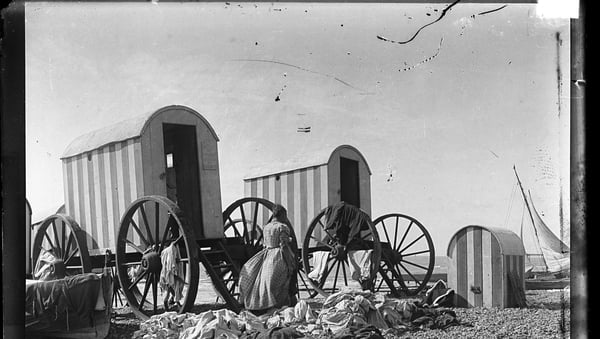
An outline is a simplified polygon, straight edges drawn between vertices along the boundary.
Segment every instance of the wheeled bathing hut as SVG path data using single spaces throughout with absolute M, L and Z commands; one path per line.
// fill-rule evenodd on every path
M 413 295 L 423 290 L 431 277 L 435 261 L 435 254 L 432 239 L 423 225 L 413 217 L 397 213 L 386 214 L 371 221 L 371 169 L 364 156 L 356 147 L 346 144 L 335 147 L 320 146 L 314 149 L 307 149 L 294 155 L 283 163 L 255 168 L 244 178 L 244 188 L 246 196 L 270 200 L 287 207 L 289 218 L 299 238 L 304 239 L 301 257 L 304 273 L 307 274 L 315 269 L 315 252 L 330 251 L 329 258 L 335 258 L 329 273 L 319 279 L 308 279 L 305 274 L 299 280 L 308 282 L 311 287 L 323 294 L 336 291 L 337 274 L 344 275 L 344 279 L 338 286 L 348 286 L 345 276 L 348 267 L 347 254 L 339 255 L 340 248 L 346 248 L 346 244 L 338 244 L 329 249 L 325 248 L 323 244 L 316 244 L 314 239 L 321 239 L 328 228 L 328 215 L 336 205 L 342 202 L 360 209 L 369 219 L 369 227 L 374 235 L 373 240 L 374 245 L 369 244 L 365 246 L 374 249 L 373 258 L 380 258 L 374 270 L 377 274 L 373 288 L 376 292 L 384 288 L 396 295 L 406 294 Z M 342 272 L 337 271 L 341 265 Z

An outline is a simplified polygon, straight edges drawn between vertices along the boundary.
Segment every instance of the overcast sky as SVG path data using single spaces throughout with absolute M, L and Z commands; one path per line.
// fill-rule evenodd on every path
M 26 173 L 27 195 L 36 216 L 44 217 L 63 202 L 61 154 L 75 137 L 124 119 L 174 104 L 191 106 L 209 121 L 220 138 L 219 150 L 223 207 L 243 196 L 243 177 L 255 166 L 286 159 L 303 150 L 350 143 L 361 151 L 372 169 L 371 188 L 373 218 L 392 211 L 411 215 L 421 221 L 433 235 L 437 253 L 443 255 L 452 234 L 465 225 L 476 224 L 517 229 L 521 217 L 522 199 L 516 194 L 508 223 L 506 219 L 516 180 L 511 166 L 515 165 L 549 227 L 559 235 L 559 202 L 562 184 L 564 221 L 568 222 L 569 20 L 539 19 L 534 5 L 513 5 L 485 14 L 505 4 L 456 4 L 437 22 L 422 29 L 410 42 L 402 44 L 381 40 L 377 36 L 401 42 L 414 36 L 419 28 L 439 18 L 448 4 L 421 5 L 391 4 L 188 3 L 184 4 L 26 3 Z M 311 126 L 311 133 L 298 133 L 296 128 Z

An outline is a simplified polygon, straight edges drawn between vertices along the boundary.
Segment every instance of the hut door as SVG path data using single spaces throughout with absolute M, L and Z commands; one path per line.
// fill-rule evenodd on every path
M 198 151 L 196 133 L 196 129 L 194 125 L 169 124 L 164 123 L 163 127 L 164 145 L 166 165 L 166 175 L 167 197 L 175 202 L 183 212 L 191 227 L 197 232 L 201 232 L 202 228 L 201 224 L 202 218 L 200 185 L 198 163 Z M 203 234 L 195 234 L 199 237 Z
M 341 195 L 341 201 L 348 203 L 360 208 L 359 180 L 359 176 L 358 161 L 340 157 L 340 173 Z

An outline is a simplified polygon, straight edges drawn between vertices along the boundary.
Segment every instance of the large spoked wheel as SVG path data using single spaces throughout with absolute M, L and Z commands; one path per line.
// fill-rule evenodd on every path
M 263 228 L 268 222 L 272 215 L 272 210 L 275 204 L 268 200 L 260 198 L 250 197 L 237 200 L 233 203 L 223 212 L 224 228 L 224 232 L 228 242 L 228 248 L 230 256 L 236 261 L 238 267 L 242 267 L 244 263 L 263 248 Z M 300 253 L 298 253 L 298 274 L 297 278 L 298 288 L 298 298 L 303 297 L 302 292 L 306 292 L 312 296 L 317 295 L 315 291 L 311 289 L 306 279 L 300 263 Z M 224 268 L 221 272 L 221 276 L 231 294 L 235 295 L 239 292 L 237 288 L 238 278 L 236 274 L 229 268 Z M 298 242 L 295 233 L 293 233 L 294 246 L 298 248 Z
M 260 198 L 248 197 L 237 200 L 227 207 L 223 213 L 224 229 L 224 233 L 227 244 L 228 252 L 234 262 L 237 269 L 241 268 L 247 260 L 262 249 L 263 239 L 262 229 L 268 222 L 271 217 L 274 203 L 268 200 Z M 238 295 L 238 290 L 239 272 L 234 272 L 235 268 L 225 267 L 218 272 L 221 278 L 225 283 L 227 290 L 233 295 Z
M 173 201 L 161 196 L 147 196 L 134 201 L 129 207 L 122 219 L 117 238 L 116 260 L 118 279 L 130 308 L 140 319 L 147 319 L 149 316 L 167 311 L 176 311 L 181 314 L 190 310 L 194 303 L 197 291 L 199 275 L 199 267 L 197 255 L 197 247 L 192 229 L 188 225 L 181 211 Z M 179 274 L 183 273 L 183 277 L 175 278 L 181 287 L 181 300 L 171 303 L 172 299 L 166 299 L 168 289 L 163 290 L 159 296 L 159 290 L 162 272 L 168 268 L 162 266 L 161 256 L 168 248 L 173 243 L 179 254 L 179 259 L 175 261 L 178 266 Z
M 328 223 L 327 216 L 328 207 L 324 209 L 311 221 L 304 240 L 302 250 L 302 261 L 304 270 L 307 274 L 308 281 L 314 290 L 326 297 L 344 288 L 359 288 L 372 290 L 374 285 L 374 279 L 377 273 L 381 256 L 381 246 L 378 235 L 372 222 L 365 212 L 358 210 L 364 214 L 365 224 L 360 228 L 360 232 L 350 239 L 343 240 L 335 230 L 327 227 Z M 352 208 L 357 210 L 359 209 L 349 205 L 345 208 Z M 348 227 L 346 224 L 339 227 Z
M 374 223 L 382 243 L 382 259 L 380 265 L 378 278 L 376 282 L 375 291 L 381 291 L 385 282 L 392 294 L 416 295 L 425 288 L 431 277 L 435 263 L 435 253 L 432 238 L 424 226 L 414 218 L 401 214 L 393 213 L 384 215 L 376 219 Z
M 64 214 L 56 214 L 47 218 L 40 224 L 34 240 L 32 258 L 34 264 L 37 263 L 41 255 L 47 252 L 55 258 L 54 265 L 54 270 L 62 270 L 66 276 L 91 272 L 91 263 L 86 241 L 85 233 L 74 219 Z

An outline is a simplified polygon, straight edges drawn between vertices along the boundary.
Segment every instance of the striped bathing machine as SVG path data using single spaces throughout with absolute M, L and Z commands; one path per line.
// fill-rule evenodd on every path
M 345 201 L 358 207 L 370 215 L 371 211 L 371 201 L 370 182 L 371 170 L 363 155 L 355 147 L 348 145 L 340 145 L 332 149 L 325 147 L 298 154 L 283 163 L 269 167 L 265 166 L 256 169 L 244 178 L 244 190 L 245 196 L 266 199 L 282 205 L 287 209 L 289 219 L 294 227 L 296 235 L 299 239 L 304 238 L 309 223 L 323 208 L 341 201 Z M 264 224 L 267 216 L 262 217 Z
M 143 196 L 158 195 L 171 198 L 177 202 L 177 196 L 168 190 L 173 158 L 178 149 L 174 149 L 177 143 L 173 133 L 190 134 L 190 139 L 196 142 L 196 152 L 198 176 L 196 193 L 202 189 L 199 199 L 200 208 L 192 205 L 180 207 L 187 212 L 197 236 L 218 238 L 223 236 L 222 226 L 217 147 L 218 138 L 215 132 L 205 119 L 196 112 L 184 106 L 169 106 L 159 110 L 80 136 L 69 145 L 62 156 L 64 187 L 64 197 L 66 213 L 75 219 L 86 235 L 87 246 L 90 254 L 103 254 L 105 250 L 115 247 L 117 234 L 121 219 L 131 202 Z M 133 242 L 139 241 L 139 235 L 131 234 Z M 201 210 L 201 214 L 190 214 L 197 210 Z M 199 197 L 190 197 L 189 201 Z
M 498 307 L 502 308 L 519 306 L 524 296 L 524 261 L 525 253 L 522 241 L 516 234 L 508 230 L 500 228 L 479 226 L 468 226 L 459 230 L 451 239 L 447 249 L 448 263 L 448 286 L 455 291 L 455 305 L 459 307 Z
M 241 307 L 235 298 L 241 258 L 249 251 L 235 239 L 226 239 L 224 231 L 217 144 L 219 140 L 216 133 L 206 119 L 189 107 L 172 105 L 108 126 L 81 136 L 69 144 L 61 158 L 64 182 L 64 209 L 44 219 L 34 229 L 32 251 L 34 278 L 43 276 L 39 272 L 77 274 L 109 266 L 115 268 L 121 290 L 116 296 L 124 295 L 133 312 L 141 318 L 168 311 L 187 312 L 194 305 L 199 281 L 199 264 L 202 263 L 218 294 L 232 309 L 239 311 Z M 158 291 L 160 281 L 177 281 L 172 291 L 181 299 L 175 300 L 166 299 Z M 179 280 L 166 275 L 175 272 Z
M 282 163 L 270 164 L 256 169 L 244 179 L 245 196 L 258 199 L 266 199 L 282 205 L 286 208 L 297 238 L 302 240 L 302 262 L 306 273 L 313 271 L 311 280 L 304 279 L 321 294 L 334 292 L 343 287 L 352 287 L 345 274 L 350 268 L 346 259 L 347 255 L 358 255 L 347 249 L 346 244 L 337 244 L 335 249 L 327 255 L 323 242 L 318 243 L 317 239 L 323 239 L 327 231 L 323 229 L 327 223 L 327 209 L 341 202 L 357 207 L 371 219 L 371 196 L 370 179 L 372 172 L 365 158 L 358 149 L 350 145 L 340 145 L 336 147 L 323 146 L 317 149 L 299 151 Z M 389 292 L 395 295 L 405 294 L 416 294 L 426 286 L 433 271 L 435 254 L 432 239 L 422 224 L 412 217 L 397 213 L 389 213 L 370 220 L 370 230 L 364 229 L 360 237 L 369 241 L 362 246 L 373 250 L 372 258 L 381 258 L 371 265 L 371 270 L 375 291 Z M 255 206 L 249 203 L 243 215 L 249 215 Z M 319 276 L 317 266 L 325 273 L 317 282 L 312 276 Z M 329 261 L 329 266 L 321 265 L 323 260 L 334 257 L 338 259 Z M 259 224 L 266 225 L 268 215 L 263 215 Z

